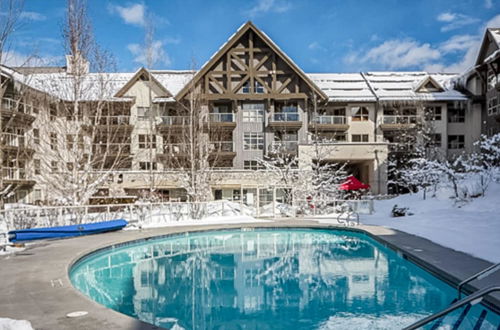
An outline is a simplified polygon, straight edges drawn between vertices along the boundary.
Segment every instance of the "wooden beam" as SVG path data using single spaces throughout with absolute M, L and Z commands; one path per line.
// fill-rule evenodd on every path
M 254 57 L 253 48 L 254 43 L 253 42 L 253 31 L 249 30 L 249 62 L 248 69 L 249 67 L 250 85 L 250 92 L 251 94 L 255 93 L 254 87 L 255 82 L 254 77 L 254 72 L 253 61 Z
M 249 75 L 248 75 L 244 77 L 243 78 L 233 90 L 232 88 L 232 92 L 234 93 L 237 93 L 240 88 L 242 87 L 245 82 L 249 80 Z
M 292 80 L 291 76 L 290 78 L 289 76 L 283 83 L 277 91 L 278 94 L 282 92 L 288 85 Z

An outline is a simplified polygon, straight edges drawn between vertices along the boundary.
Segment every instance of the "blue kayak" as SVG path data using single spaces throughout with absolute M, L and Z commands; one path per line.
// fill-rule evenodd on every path
M 52 227 L 37 228 L 9 231 L 9 241 L 14 242 L 33 240 L 56 238 L 61 238 L 79 236 L 87 235 L 119 230 L 125 227 L 129 223 L 123 219 L 117 219 L 117 220 L 75 225 Z

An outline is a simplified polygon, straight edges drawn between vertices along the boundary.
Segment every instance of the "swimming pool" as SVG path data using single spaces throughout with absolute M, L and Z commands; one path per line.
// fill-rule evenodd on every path
M 174 329 L 380 329 L 399 329 L 448 306 L 456 294 L 456 290 L 362 233 L 347 231 L 319 229 L 244 229 L 240 230 L 212 231 L 181 234 L 104 249 L 81 259 L 69 271 L 73 285 L 91 299 L 114 310 L 162 327 Z M 461 325 L 465 329 L 472 329 L 484 307 L 475 304 Z M 495 329 L 499 318 L 490 311 L 480 329 Z

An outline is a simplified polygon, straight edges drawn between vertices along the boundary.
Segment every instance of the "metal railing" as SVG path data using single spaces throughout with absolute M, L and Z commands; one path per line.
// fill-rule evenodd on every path
M 312 118 L 311 123 L 317 124 L 332 125 L 342 125 L 346 124 L 346 117 L 344 116 L 323 115 L 322 115 L 318 116 L 316 116 Z
M 459 283 L 457 287 L 457 299 L 460 300 L 461 298 L 461 294 L 463 286 L 468 283 L 474 280 L 480 280 L 490 275 L 498 270 L 500 270 L 500 263 L 499 263 L 492 265 L 478 272 L 466 279 Z
M 383 118 L 382 123 L 385 124 L 416 124 L 418 121 L 418 116 L 414 115 L 405 115 L 407 116 L 400 115 L 402 116 L 396 115 L 384 115 Z
M 4 180 L 26 180 L 27 178 L 27 170 L 23 168 L 19 168 L 3 167 L 2 170 L 2 176 Z
M 99 125 L 129 125 L 130 123 L 130 116 L 128 115 L 118 115 L 116 116 L 107 116 L 93 117 L 89 117 L 89 119 L 92 124 Z
M 232 141 L 213 141 L 211 142 L 210 143 L 210 150 L 214 152 L 235 152 L 235 143 Z
M 500 286 L 491 286 L 480 290 L 454 303 L 445 309 L 429 316 L 404 328 L 403 330 L 413 330 L 418 329 L 438 319 L 459 308 L 469 303 L 473 305 L 479 303 L 483 297 L 493 292 L 500 291 Z
M 232 113 L 211 113 L 209 114 L 210 122 L 219 123 L 230 123 L 234 122 L 234 114 Z
M 105 153 L 109 154 L 126 153 L 130 153 L 131 151 L 131 146 L 130 144 L 122 143 L 103 143 L 101 144 L 92 144 L 92 152 L 95 153 L 105 154 Z
M 188 126 L 190 123 L 190 117 L 188 116 L 162 116 L 161 115 L 159 124 L 162 125 L 175 125 Z
M 288 152 L 297 152 L 298 150 L 298 141 L 275 141 L 270 144 L 268 148 L 268 151 L 273 153 Z
M 2 144 L 3 146 L 16 147 L 20 147 L 22 148 L 27 146 L 27 140 L 25 136 L 23 135 L 16 134 L 12 133 L 2 133 L 1 137 L 2 139 Z
M 2 98 L 1 107 L 5 110 L 15 111 L 31 115 L 38 112 L 34 110 L 37 108 L 30 104 L 25 103 L 20 101 L 9 98 Z
M 296 122 L 301 120 L 300 115 L 300 113 L 286 112 L 282 113 L 274 113 L 270 115 L 270 122 Z

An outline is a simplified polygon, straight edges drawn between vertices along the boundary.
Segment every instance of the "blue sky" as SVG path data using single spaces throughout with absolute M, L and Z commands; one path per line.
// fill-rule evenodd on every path
M 143 64 L 143 46 L 145 21 L 152 18 L 155 22 L 155 48 L 158 59 L 156 69 L 190 69 L 193 57 L 198 65 L 203 64 L 237 28 L 247 20 L 251 20 L 277 43 L 305 72 L 353 72 L 375 70 L 418 70 L 459 72 L 463 70 L 473 62 L 486 26 L 500 27 L 500 0 L 332 0 L 328 1 L 286 0 L 248 0 L 244 1 L 200 0 L 151 0 L 147 1 L 89 0 L 88 5 L 98 43 L 113 53 L 117 59 L 118 69 L 122 71 L 134 71 Z M 60 37 L 64 16 L 65 0 L 25 0 L 21 23 L 12 40 L 10 64 L 21 61 L 26 55 L 35 53 L 48 63 L 61 64 L 64 53 Z

